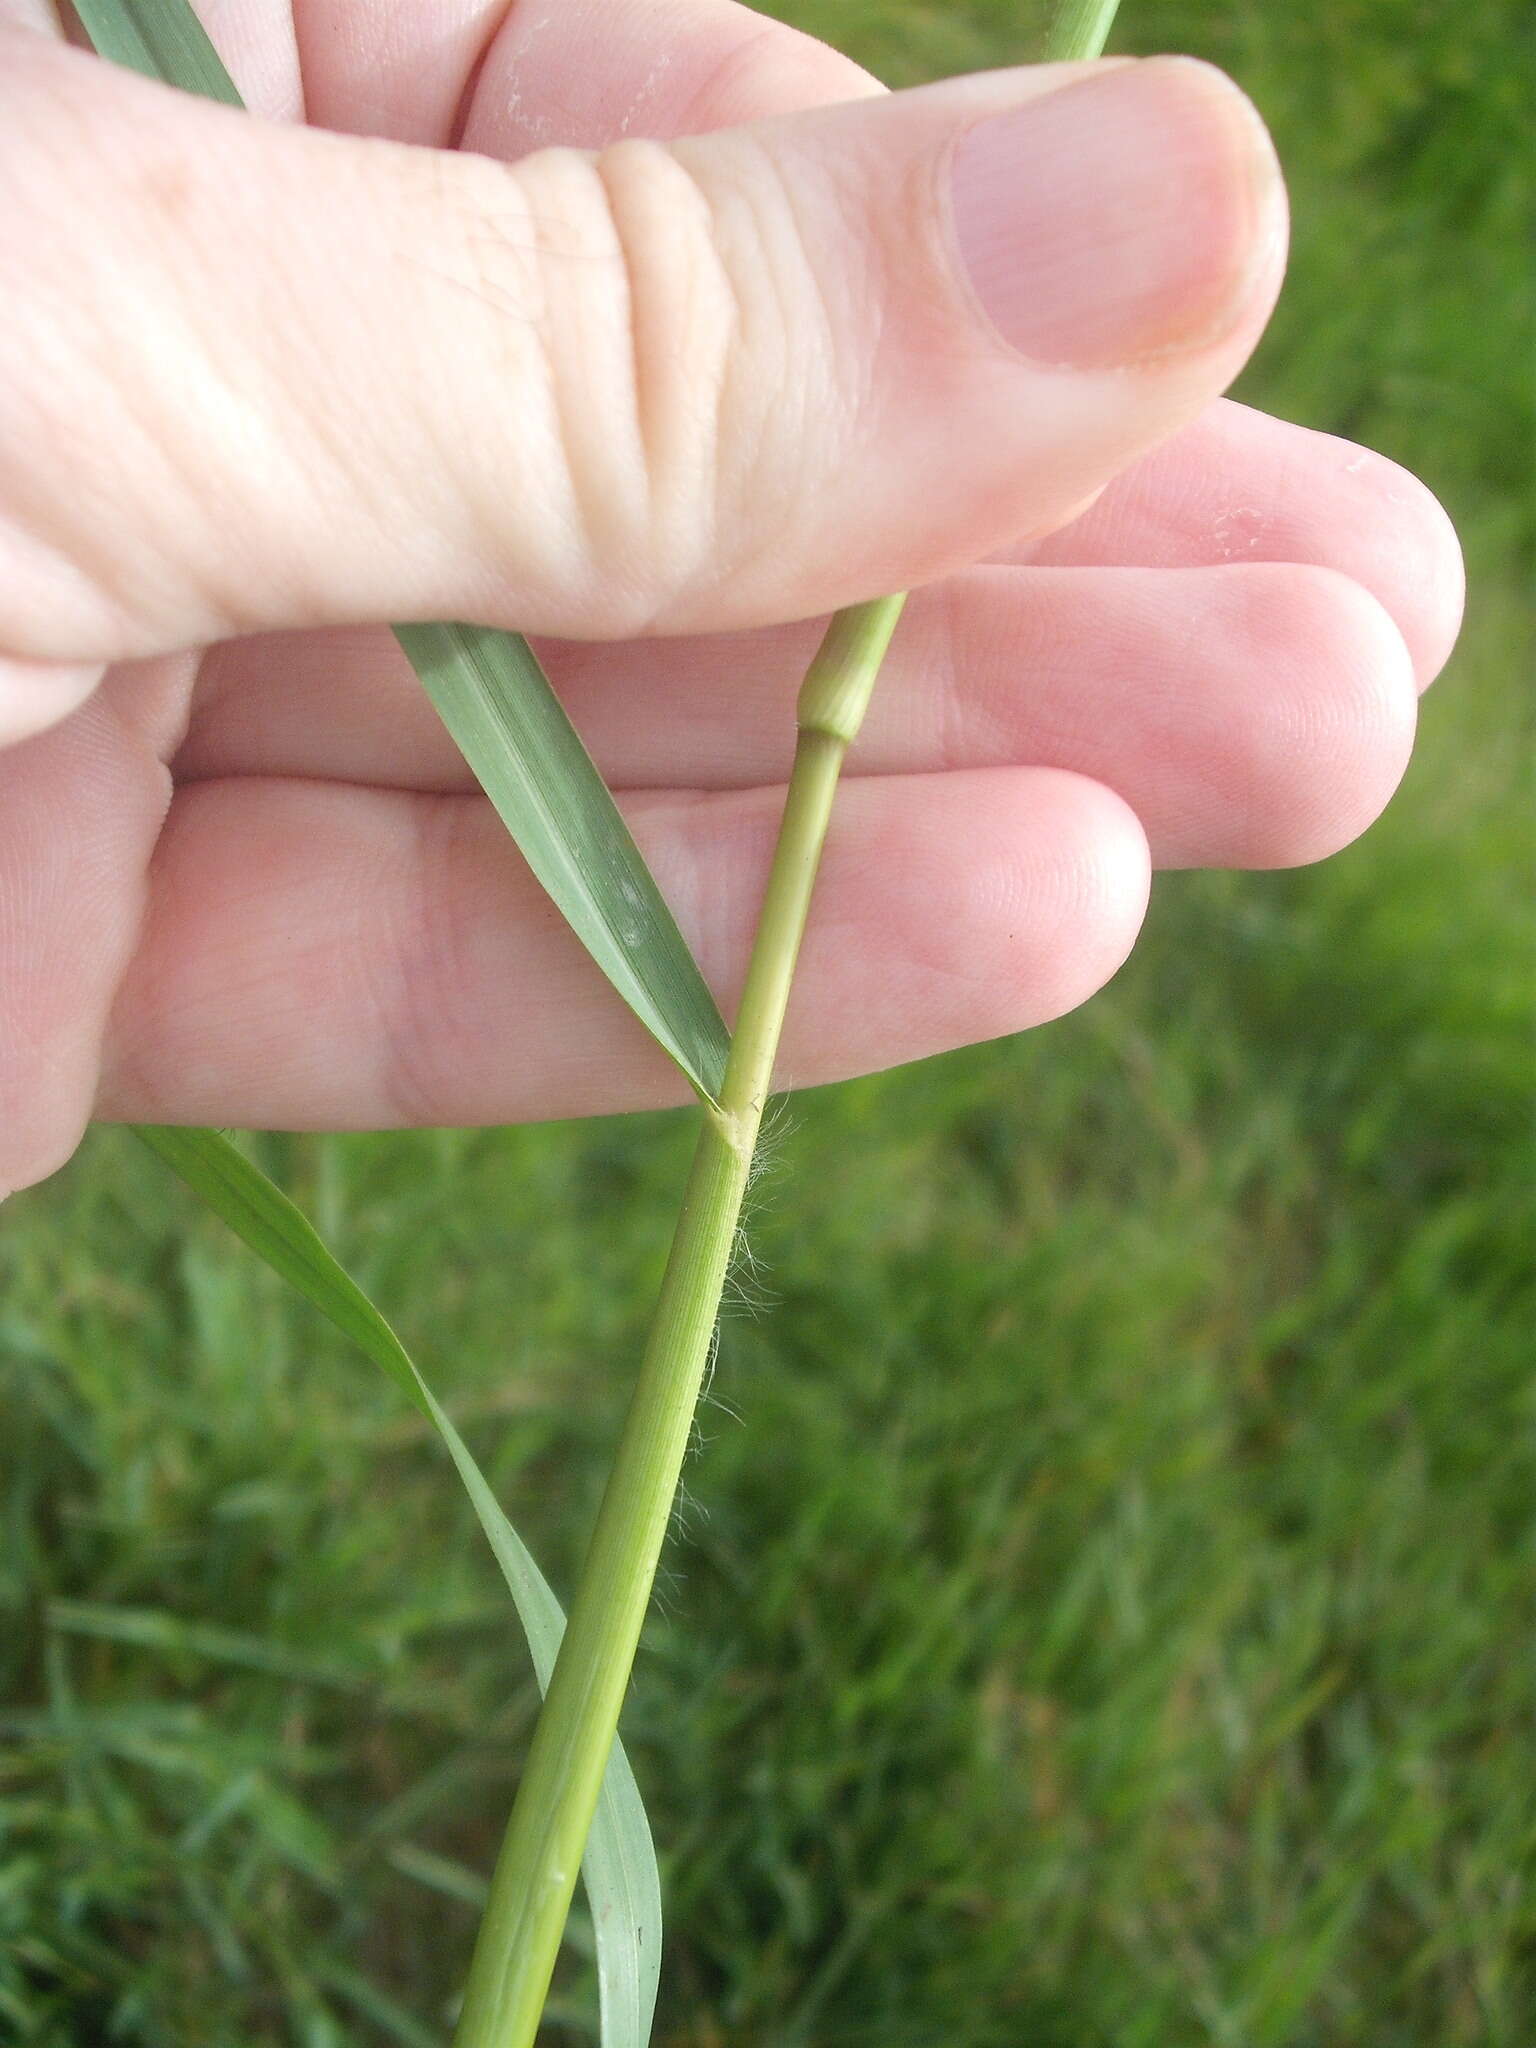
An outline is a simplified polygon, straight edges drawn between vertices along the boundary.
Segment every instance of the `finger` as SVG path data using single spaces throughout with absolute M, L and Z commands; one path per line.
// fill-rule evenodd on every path
M 246 106 L 267 120 L 297 122 L 307 118 L 304 83 L 293 8 L 266 0 L 191 0 Z M 424 14 L 443 15 L 452 0 L 434 0 Z
M 1311 431 L 1224 399 L 1109 484 L 1088 512 L 1056 533 L 1003 551 L 999 559 L 1067 567 L 1119 566 L 1174 567 L 1287 562 L 1333 569 L 1363 586 L 1387 609 L 1409 646 L 1421 689 L 1435 679 L 1454 644 L 1461 620 L 1465 582 L 1459 542 L 1448 515 L 1423 483 L 1388 458 L 1331 435 Z
M 300 1128 L 496 1122 L 607 1111 L 678 1101 L 683 1085 L 552 912 L 484 802 L 275 781 L 197 785 L 177 796 L 157 858 L 148 932 L 116 1008 L 98 1113 L 107 1116 Z M 1080 1002 L 1114 971 L 1135 939 L 1148 889 L 1145 840 L 1123 803 L 1091 782 L 1046 770 L 858 781 L 840 797 L 791 1007 L 780 1080 L 797 1086 L 884 1066 L 1035 1024 Z M 741 975 L 784 792 L 776 788 L 689 800 L 630 797 L 625 809 L 696 953 L 729 1007 Z
M 64 722 L 100 685 L 107 665 L 102 662 L 37 661 L 10 657 L 0 651 L 0 750 Z
M 746 625 L 921 581 L 1054 518 L 1208 399 L 1246 355 L 1275 290 L 1283 207 L 1267 144 L 1241 95 L 1204 66 L 1170 62 L 990 75 L 663 147 L 631 144 L 600 160 L 547 151 L 508 167 L 261 125 L 16 35 L 1 93 L 0 164 L 23 193 L 0 227 L 0 275 L 26 273 L 0 342 L 0 432 L 9 451 L 0 539 L 0 649 L 32 662 L 104 659 L 265 626 L 446 613 L 582 635 Z
M 524 0 L 399 0 L 294 0 L 292 19 L 304 84 L 306 121 L 320 128 L 445 149 L 459 142 L 465 104 L 491 42 L 524 7 Z
M 61 32 L 58 14 L 51 0 L 0 0 L 0 25 L 12 26 L 57 39 Z
M 1414 679 L 1401 636 L 1376 599 L 1332 570 L 1242 564 L 1213 571 L 975 569 L 912 597 L 852 760 L 857 772 L 881 775 L 991 766 L 1048 765 L 1089 775 L 1115 789 L 1141 818 L 1158 865 L 1280 866 L 1317 858 L 1347 843 L 1378 815 L 1404 771 L 1414 729 Z M 203 666 L 198 713 L 175 766 L 181 781 L 245 774 L 320 777 L 443 791 L 472 789 L 471 775 L 391 637 L 368 630 L 252 639 L 214 650 Z M 656 640 L 620 647 L 548 642 L 539 651 L 606 778 L 615 787 L 751 787 L 786 775 L 793 743 L 793 695 L 821 628 L 816 622 L 753 634 Z
M 56 1170 L 75 1149 L 92 1112 L 104 1031 L 113 996 L 136 941 L 147 893 L 145 870 L 171 791 L 164 761 L 190 689 L 190 661 L 174 660 L 123 679 L 124 693 L 110 687 L 65 724 L 0 756 L 0 1199 Z
M 146 865 L 166 792 L 160 759 L 184 721 L 190 662 L 172 679 L 118 668 L 106 692 L 111 702 L 0 766 L 0 851 L 29 885 L 0 891 L 0 1040 L 7 1052 L 0 1084 L 0 1195 L 53 1171 L 77 1143 L 95 1096 L 102 1030 L 142 915 Z M 658 133 L 714 125 L 875 88 L 828 48 L 731 5 L 631 7 L 624 16 L 628 39 L 609 34 L 578 49 L 568 38 L 574 9 L 564 5 L 536 38 L 533 7 L 436 5 L 429 18 L 410 0 L 381 23 L 379 0 L 365 16 L 330 9 L 323 33 L 305 43 L 311 77 L 330 84 L 338 51 L 352 60 L 344 110 L 332 99 L 333 124 L 427 141 L 450 140 L 465 79 L 472 74 L 485 22 L 508 24 L 504 43 L 523 42 L 519 92 L 501 75 L 491 81 L 491 108 L 505 85 L 507 109 L 552 98 L 614 107 L 612 133 Z M 291 17 L 247 0 L 213 0 L 201 13 L 248 106 L 272 119 L 300 119 L 306 111 Z M 11 714 L 17 731 L 54 725 L 98 685 L 101 665 L 11 665 Z M 58 35 L 58 24 L 46 0 L 0 0 L 0 16 Z M 521 153 L 533 140 L 507 131 L 496 148 L 488 130 L 471 145 L 492 153 Z M 612 96 L 625 90 L 623 50 L 638 59 L 628 81 L 640 94 L 620 112 Z M 563 82 L 549 62 L 556 43 L 568 54 Z M 108 746 L 94 744 L 105 719 Z
M 1435 498 L 1412 475 L 1372 452 L 1223 401 L 1108 488 L 1094 511 L 1053 537 L 1013 551 L 1018 560 L 1084 568 L 1306 565 L 1359 583 L 1384 606 L 1408 647 L 1420 688 L 1432 681 L 1455 641 L 1465 580 L 1455 531 Z M 391 640 L 368 631 L 238 640 L 215 649 L 204 666 L 192 733 L 177 770 L 192 777 L 241 773 L 311 774 L 439 788 L 466 787 L 465 770 Z M 691 650 L 667 641 L 606 654 L 553 642 L 541 649 L 608 773 L 633 785 L 761 780 L 783 769 L 754 720 L 776 719 L 782 749 L 785 696 L 815 629 L 800 626 L 761 640 L 703 638 Z M 1104 620 L 1094 582 L 1064 584 L 1060 606 L 1024 606 L 1014 625 L 1020 706 L 1031 700 L 1034 676 L 1058 672 L 1046 629 L 1055 617 L 1083 645 L 1083 673 L 1102 676 L 1106 662 L 1089 651 Z M 955 627 L 955 645 L 926 669 L 931 678 L 956 677 L 959 702 L 977 670 L 963 630 L 968 610 L 938 588 L 911 606 L 860 752 L 881 771 L 916 765 L 881 754 L 879 733 L 892 677 L 906 672 L 919 623 L 941 605 Z M 689 717 L 667 727 L 667 744 L 678 750 L 670 768 L 655 760 L 655 696 L 675 684 Z M 1249 663 L 1222 642 L 1220 662 L 1235 682 L 1234 716 L 1250 701 Z M 1216 650 L 1215 635 L 1202 631 L 1193 651 Z M 1076 591 L 1081 618 L 1070 618 L 1065 597 Z M 1322 670 L 1347 669 L 1322 648 Z M 730 698 L 722 703 L 717 683 L 730 678 Z M 1157 849 L 1158 823 L 1143 809 Z M 609 681 L 622 699 L 605 701 Z
M 506 160 L 552 145 L 599 149 L 621 138 L 669 139 L 881 91 L 869 74 L 828 45 L 731 0 L 517 0 L 448 0 L 424 9 L 417 0 L 373 0 L 361 11 L 348 0 L 297 0 L 294 19 L 303 56 L 309 120 L 329 128 L 435 146 L 454 145 Z

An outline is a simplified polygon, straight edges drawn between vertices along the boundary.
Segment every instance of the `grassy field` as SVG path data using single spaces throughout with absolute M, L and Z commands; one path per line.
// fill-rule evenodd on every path
M 683 2048 L 1525 2048 L 1536 2038 L 1536 1414 L 1528 748 L 1531 398 L 1518 0 L 1128 0 L 1121 47 L 1199 49 L 1248 83 L 1281 137 L 1297 209 L 1294 280 L 1245 396 L 1372 441 L 1422 470 L 1459 517 L 1473 570 L 1469 628 L 1398 806 L 1358 849 L 1314 872 L 1164 880 L 1134 964 L 1086 1011 L 1035 1035 L 795 1102 L 780 1124 L 752 1235 L 768 1301 L 733 1315 L 626 1727 L 667 1865 L 671 1952 L 658 2041 Z M 55 2048 L 439 2048 L 532 1703 L 502 1590 L 446 1465 L 396 1396 L 261 1275 L 118 1134 L 98 1132 L 71 1170 L 0 1218 L 0 2039 Z M 682 1117 L 535 1130 L 264 1144 L 425 1360 L 555 1583 L 568 1588 L 607 1462 L 691 1138 Z M 1027 10 L 1001 0 L 819 0 L 792 10 L 897 81 L 1011 58 L 1027 45 Z M 591 2040 L 579 1968 L 550 2048 Z

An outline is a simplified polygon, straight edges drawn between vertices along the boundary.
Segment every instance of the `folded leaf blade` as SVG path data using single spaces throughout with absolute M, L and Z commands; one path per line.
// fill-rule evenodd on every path
M 531 649 L 519 636 L 458 624 L 397 625 L 395 632 L 447 727 L 529 865 L 597 964 L 704 1100 L 717 1100 L 729 1049 L 728 1033 L 712 996 L 622 817 Z
M 461 1478 L 517 1608 L 541 1690 L 546 1689 L 566 1623 L 559 1603 L 502 1510 L 477 1463 L 392 1327 L 323 1242 L 301 1210 L 228 1139 L 211 1130 L 135 1125 L 135 1134 L 224 1220 L 251 1249 L 307 1299 L 395 1382 L 438 1432 Z M 621 1743 L 614 1742 L 582 1868 L 596 1939 L 603 2048 L 647 2048 L 659 1985 L 662 1921 L 659 1872 L 639 1789 Z

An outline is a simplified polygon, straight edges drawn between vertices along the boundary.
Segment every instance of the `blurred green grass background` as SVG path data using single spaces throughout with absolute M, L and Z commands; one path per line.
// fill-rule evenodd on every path
M 1293 276 L 1243 396 L 1383 448 L 1422 472 L 1457 515 L 1472 570 L 1469 624 L 1398 805 L 1359 848 L 1298 875 L 1164 879 L 1136 961 L 1087 1011 L 1032 1036 L 797 1101 L 781 1125 L 752 1236 L 772 1307 L 732 1317 L 626 1727 L 667 1865 L 671 1949 L 658 2041 L 681 2048 L 1527 2048 L 1536 2035 L 1536 1389 L 1533 1385 L 1529 693 L 1533 663 L 1527 11 L 1515 0 L 1128 0 L 1118 48 L 1197 50 L 1244 81 L 1276 129 L 1295 198 Z M 63 2048 L 441 2043 L 532 1704 L 503 1594 L 446 1465 L 396 1399 L 115 1134 L 99 1133 L 67 1174 L 6 1209 L 0 1240 L 0 2038 Z M 691 1138 L 685 1118 L 511 1132 L 266 1143 L 267 1155 L 415 1344 L 556 1583 L 569 1587 L 615 1433 Z M 791 13 L 898 83 L 1019 57 L 1035 21 L 1005 0 L 803 0 Z M 578 1967 L 548 2039 L 589 2041 Z

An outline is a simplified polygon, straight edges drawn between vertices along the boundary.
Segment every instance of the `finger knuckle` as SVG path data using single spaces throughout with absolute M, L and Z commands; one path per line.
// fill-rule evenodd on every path
M 526 544 L 548 550 L 538 567 L 600 632 L 639 631 L 686 616 L 691 594 L 746 578 L 792 524 L 811 475 L 823 473 L 839 431 L 838 283 L 817 268 L 802 197 L 762 141 L 741 134 L 694 144 L 624 140 L 596 154 L 549 149 L 509 167 L 484 164 L 472 206 L 471 244 L 478 292 L 500 315 L 515 366 L 513 434 L 537 447 L 538 521 L 527 521 Z
M 596 155 L 561 149 L 543 151 L 510 167 L 484 165 L 473 193 L 468 236 L 476 288 L 503 326 L 515 416 L 509 428 L 534 457 L 525 470 L 539 501 L 524 528 L 529 545 L 544 552 L 536 568 L 606 634 L 643 630 L 706 558 L 715 522 L 715 492 L 738 321 L 735 293 L 716 245 L 707 197 L 670 150 L 649 142 L 625 142 Z

